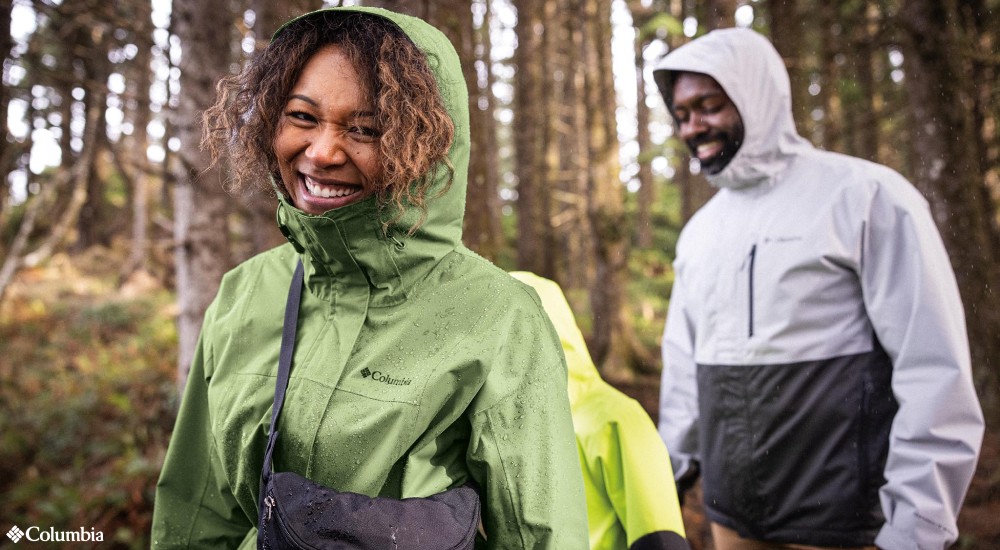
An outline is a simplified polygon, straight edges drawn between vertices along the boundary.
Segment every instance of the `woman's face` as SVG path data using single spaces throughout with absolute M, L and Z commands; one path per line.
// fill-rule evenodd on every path
M 293 204 L 306 213 L 315 215 L 362 200 L 373 192 L 373 184 L 381 177 L 382 167 L 379 145 L 381 131 L 375 123 L 374 110 L 369 98 L 363 92 L 359 75 L 339 46 L 329 45 L 319 50 L 307 61 L 291 91 L 278 124 L 274 146 L 281 178 Z

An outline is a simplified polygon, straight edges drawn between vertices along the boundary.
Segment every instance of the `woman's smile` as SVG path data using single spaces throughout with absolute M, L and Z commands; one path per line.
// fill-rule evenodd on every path
M 357 71 L 339 46 L 326 46 L 318 51 L 305 64 L 284 108 L 274 143 L 274 147 L 282 182 L 293 204 L 304 212 L 316 215 L 357 202 L 372 194 L 374 184 L 382 175 L 380 136 L 374 113 Z

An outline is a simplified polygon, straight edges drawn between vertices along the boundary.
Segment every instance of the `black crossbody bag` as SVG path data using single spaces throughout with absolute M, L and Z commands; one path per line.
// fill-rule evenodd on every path
M 258 525 L 257 548 L 265 550 L 469 550 L 473 549 L 480 516 L 480 499 L 475 486 L 470 483 L 426 498 L 392 499 L 339 491 L 323 486 L 295 473 L 272 471 L 272 456 L 278 436 L 277 424 L 288 383 L 295 340 L 299 306 L 303 283 L 303 265 L 299 262 L 293 276 L 287 300 L 269 437 L 262 471 Z

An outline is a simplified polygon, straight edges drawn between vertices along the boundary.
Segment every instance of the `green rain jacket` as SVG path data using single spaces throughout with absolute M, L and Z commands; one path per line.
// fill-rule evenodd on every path
M 555 332 L 534 293 L 461 244 L 469 148 L 468 98 L 457 54 L 444 35 L 420 20 L 377 9 L 350 8 L 383 16 L 396 23 L 427 55 L 457 132 L 450 154 L 455 183 L 441 196 L 429 202 L 428 219 L 413 236 L 406 233 L 419 213 L 411 211 L 384 235 L 373 198 L 312 217 L 281 200 L 277 221 L 291 243 L 256 256 L 226 274 L 206 317 L 157 489 L 152 532 L 153 547 L 251 548 L 255 545 L 259 483 L 270 418 L 287 290 L 297 260 L 304 262 L 306 276 L 293 363 L 275 456 L 275 471 L 293 471 L 337 490 L 397 498 L 430 496 L 474 479 L 480 487 L 486 548 L 582 549 L 586 547 L 585 498 L 573 439 L 564 361 Z M 439 190 L 448 177 L 443 168 L 436 175 Z
M 511 272 L 513 276 L 531 286 L 539 294 L 545 310 L 558 332 L 568 365 L 570 403 L 586 493 L 590 549 L 596 550 L 688 550 L 680 507 L 668 453 L 651 419 L 639 403 L 606 383 L 599 375 L 569 305 L 557 283 L 528 272 Z

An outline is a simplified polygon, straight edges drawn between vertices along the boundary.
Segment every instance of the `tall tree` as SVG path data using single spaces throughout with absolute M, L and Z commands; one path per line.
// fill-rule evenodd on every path
M 628 374 L 632 351 L 627 338 L 628 322 L 624 305 L 627 276 L 628 230 L 623 198 L 624 190 L 620 180 L 619 146 L 615 114 L 617 109 L 610 48 L 611 38 L 611 0 L 591 0 L 583 3 L 584 55 L 586 62 L 586 103 L 589 107 L 587 135 L 590 161 L 588 177 L 588 213 L 593 232 L 596 265 L 594 282 L 590 292 L 593 316 L 592 351 L 596 361 L 609 376 L 621 377 Z
M 88 24 L 84 18 L 75 32 L 71 52 L 73 63 L 78 71 L 78 80 L 84 91 L 83 105 L 85 112 L 89 113 L 96 109 L 100 114 L 94 121 L 100 128 L 89 134 L 94 141 L 85 145 L 92 148 L 91 154 L 94 158 L 88 162 L 91 171 L 85 175 L 86 198 L 74 221 L 77 229 L 77 238 L 74 245 L 79 251 L 97 244 L 110 245 L 110 234 L 107 225 L 112 218 L 108 213 L 109 207 L 105 194 L 105 183 L 98 177 L 96 160 L 109 147 L 104 114 L 108 97 L 107 82 L 111 69 L 108 57 L 113 29 L 108 23 Z M 78 13 L 69 13 L 66 17 L 78 16 Z M 62 7 L 71 5 L 67 2 Z
M 550 248 L 550 255 L 561 264 L 555 278 L 568 289 L 585 289 L 588 294 L 595 278 L 593 233 L 588 212 L 591 162 L 588 131 L 590 111 L 587 88 L 593 81 L 587 77 L 589 57 L 587 49 L 589 29 L 580 23 L 578 0 L 562 0 L 547 6 L 546 19 L 549 23 L 545 54 L 552 71 L 561 76 L 551 93 L 546 94 L 550 115 L 546 158 L 550 164 L 549 177 L 553 182 L 545 190 L 555 192 L 550 201 L 553 230 L 558 232 L 558 248 Z
M 68 194 L 68 203 L 65 207 L 40 246 L 25 257 L 23 263 L 29 267 L 33 267 L 47 260 L 67 239 L 72 228 L 76 223 L 85 204 L 93 181 L 94 169 L 101 141 L 96 135 L 104 130 L 103 119 L 106 95 L 99 89 L 92 92 L 92 97 L 86 104 L 86 112 L 81 154 L 71 170 L 72 187 Z
M 190 366 L 205 310 L 214 297 L 223 274 L 231 265 L 227 217 L 231 209 L 231 202 L 222 189 L 222 169 L 218 164 L 212 165 L 200 148 L 200 113 L 215 101 L 214 85 L 220 77 L 226 74 L 232 59 L 230 25 L 224 24 L 233 21 L 227 3 L 216 4 L 199 0 L 174 0 L 172 27 L 182 47 L 179 103 L 172 113 L 172 126 L 180 144 L 175 166 L 174 221 L 176 284 L 178 307 L 178 381 L 183 384 Z
M 836 61 L 841 49 L 843 40 L 841 39 L 842 29 L 838 22 L 838 3 L 821 3 L 818 15 L 821 39 L 819 48 L 818 77 L 819 88 L 817 98 L 823 113 L 817 140 L 815 134 L 812 136 L 819 145 L 828 150 L 842 151 L 842 112 L 838 86 L 840 79 L 840 70 Z
M 12 150 L 6 135 L 0 141 L 0 172 L 4 179 L 0 181 L 0 214 L 4 211 L 8 192 L 6 175 L 12 166 Z M 0 62 L 5 65 L 12 48 L 11 24 L 5 23 L 0 26 Z M 0 83 L 0 121 L 6 126 L 7 120 L 8 106 L 10 95 L 6 83 Z M 7 22 L 11 21 L 12 0 L 0 0 L 0 22 Z M 0 215 L 0 221 L 4 217 Z
M 546 120 L 545 106 L 546 78 L 543 62 L 535 53 L 542 51 L 542 35 L 544 27 L 544 0 L 513 0 L 517 13 L 515 62 L 516 70 L 514 88 L 515 117 L 512 126 L 516 137 L 515 143 L 517 190 L 517 266 L 521 269 L 532 271 L 542 276 L 555 277 L 546 264 L 547 258 L 542 246 L 544 236 L 550 233 L 548 226 L 548 213 L 544 208 L 541 196 L 545 191 L 543 179 L 546 172 L 544 168 L 544 144 Z
M 492 56 L 492 42 L 490 34 L 491 12 L 489 0 L 480 0 L 483 16 L 481 24 L 476 28 L 470 16 L 466 22 L 469 26 L 469 40 L 463 42 L 464 53 L 460 51 L 469 92 L 472 141 L 469 174 L 469 184 L 464 231 L 465 243 L 485 257 L 494 260 L 498 258 L 503 239 L 500 216 L 499 195 L 500 174 L 496 118 L 496 101 L 492 91 L 495 81 Z
M 847 140 L 845 150 L 848 154 L 874 161 L 878 160 L 880 94 L 875 84 L 873 58 L 875 54 L 875 41 L 881 30 L 877 11 L 865 2 L 845 8 L 842 14 L 847 23 L 845 24 L 846 34 L 842 49 L 845 58 L 846 72 L 841 91 L 841 100 L 844 110 Z
M 951 258 L 963 297 L 977 378 L 985 408 L 995 416 L 1000 405 L 1000 387 L 996 361 L 1000 356 L 1000 313 L 994 288 L 1000 277 L 1000 230 L 997 223 L 998 206 L 986 186 L 987 168 L 980 143 L 983 138 L 976 123 L 976 86 L 971 80 L 972 56 L 980 39 L 977 28 L 959 12 L 958 3 L 929 0 L 910 0 L 898 16 L 904 39 L 906 76 L 910 100 L 915 158 L 922 159 L 915 167 L 915 184 L 927 195 Z
M 657 200 L 657 193 L 652 169 L 653 145 L 649 129 L 651 116 L 647 101 L 646 87 L 647 83 L 644 76 L 644 60 L 643 53 L 653 36 L 646 30 L 649 23 L 658 13 L 652 9 L 645 7 L 640 0 L 629 0 L 628 5 L 636 32 L 634 46 L 636 71 L 636 110 L 637 132 L 636 141 L 639 149 L 637 178 L 639 183 L 637 202 L 636 229 L 636 247 L 647 249 L 653 247 L 652 209 Z
M 152 5 L 148 2 L 138 2 L 131 6 L 135 29 L 132 37 L 137 52 L 132 64 L 128 66 L 125 77 L 131 90 L 130 96 L 125 102 L 126 110 L 131 118 L 133 132 L 121 140 L 126 150 L 116 150 L 114 154 L 118 161 L 118 168 L 127 181 L 131 190 L 132 208 L 132 224 L 129 260 L 123 275 L 127 276 L 134 271 L 147 269 L 149 215 L 151 172 L 147 158 L 148 138 L 148 127 L 151 120 L 150 99 L 150 87 L 152 83 L 152 71 L 151 66 L 153 42 Z
M 785 61 L 791 83 L 793 115 L 797 126 L 802 132 L 806 127 L 805 123 L 811 111 L 808 98 L 809 75 L 804 44 L 804 20 L 801 16 L 797 0 L 768 0 L 766 7 L 772 43 Z

